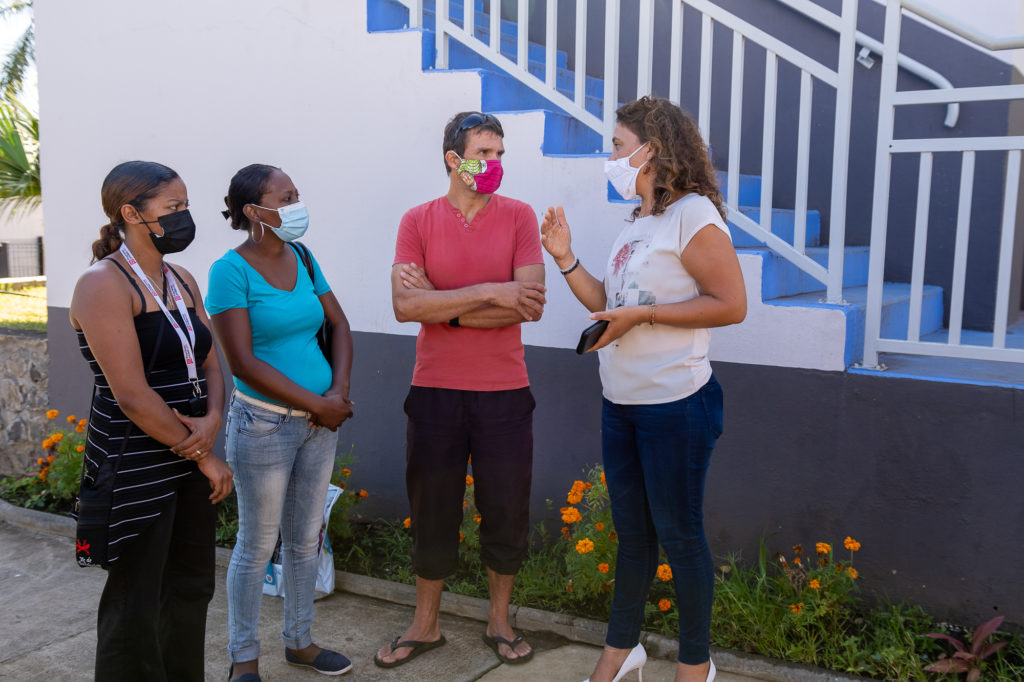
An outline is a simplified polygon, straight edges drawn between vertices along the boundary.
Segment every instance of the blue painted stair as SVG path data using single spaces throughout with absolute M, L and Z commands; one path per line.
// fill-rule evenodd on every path
M 844 305 L 825 304 L 823 285 L 746 232 L 731 223 L 731 233 L 738 253 L 762 258 L 761 299 L 767 305 L 838 308 L 847 314 L 847 366 L 860 360 L 863 340 L 869 247 L 847 247 L 844 251 Z M 449 43 L 449 71 L 476 71 L 481 79 L 481 111 L 496 113 L 528 111 L 543 111 L 545 119 L 542 151 L 545 156 L 604 156 L 601 136 L 539 93 L 477 53 L 454 40 Z M 909 284 L 885 284 L 883 294 L 882 335 L 887 338 L 906 338 L 909 303 Z M 367 25 L 371 33 L 408 30 L 409 9 L 395 0 L 367 0 Z M 760 223 L 761 177 L 745 174 L 740 176 L 738 210 L 753 221 Z M 942 328 L 942 292 L 940 287 L 925 287 L 921 335 L 938 333 Z M 435 6 L 433 0 L 425 0 L 422 33 L 422 69 L 432 71 L 436 55 Z M 821 214 L 815 210 L 807 210 L 806 255 L 825 266 L 829 249 L 821 243 Z M 793 210 L 772 209 L 771 232 L 792 244 L 796 217 Z M 560 50 L 556 52 L 557 90 L 572 98 L 576 74 L 568 68 L 568 55 Z M 599 117 L 603 111 L 604 81 L 586 76 L 585 108 Z M 509 59 L 516 60 L 518 23 L 500 21 L 500 53 Z M 474 34 L 486 42 L 490 34 L 489 3 L 475 0 Z M 528 43 L 529 73 L 543 80 L 547 55 L 543 45 Z M 449 0 L 450 20 L 463 24 L 463 0 Z M 618 203 L 629 203 L 608 186 L 608 201 Z M 724 192 L 726 184 L 725 172 L 720 172 L 719 181 Z

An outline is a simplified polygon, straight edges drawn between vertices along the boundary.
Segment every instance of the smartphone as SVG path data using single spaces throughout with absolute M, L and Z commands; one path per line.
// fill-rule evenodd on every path
M 576 349 L 576 353 L 581 355 L 590 349 L 595 345 L 609 325 L 608 320 L 599 320 L 588 327 L 583 331 Z

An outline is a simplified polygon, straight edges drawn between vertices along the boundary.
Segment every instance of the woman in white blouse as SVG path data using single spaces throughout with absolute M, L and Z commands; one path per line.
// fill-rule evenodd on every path
M 702 509 L 705 478 L 713 447 L 722 430 L 722 391 L 708 362 L 709 328 L 742 322 L 746 313 L 745 286 L 725 220 L 725 211 L 708 150 L 693 119 L 668 100 L 645 96 L 618 109 L 612 153 L 604 168 L 609 181 L 625 199 L 641 199 L 612 248 L 602 281 L 587 271 L 572 252 L 569 226 L 562 208 L 548 208 L 542 226 L 542 240 L 578 300 L 592 313 L 590 318 L 610 323 L 593 348 L 599 351 L 603 391 L 602 452 L 618 544 L 614 592 L 605 647 L 589 682 L 615 681 L 647 661 L 639 640 L 648 592 L 658 564 L 658 545 L 664 548 L 673 575 L 679 615 L 679 649 L 676 682 L 711 681 L 716 672 L 709 653 L 710 623 L 714 578 L 712 557 L 704 535 Z

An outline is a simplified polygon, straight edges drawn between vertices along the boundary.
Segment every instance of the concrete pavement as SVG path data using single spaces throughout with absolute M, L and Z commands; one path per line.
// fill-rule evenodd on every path
M 68 530 L 67 519 L 22 523 L 4 502 L 0 515 L 0 598 L 3 607 L 3 626 L 0 630 L 0 680 L 24 681 L 91 680 L 96 635 L 95 610 L 106 575 L 101 569 L 81 569 L 74 563 L 72 539 L 56 534 Z M 449 613 L 440 618 L 449 644 L 399 668 L 384 670 L 373 665 L 372 655 L 381 645 L 403 631 L 413 616 L 411 606 L 378 598 L 343 591 L 346 581 L 341 579 L 337 593 L 317 601 L 313 635 L 318 644 L 342 651 L 354 661 L 354 670 L 343 679 L 368 681 L 413 680 L 460 682 L 573 681 L 587 678 L 599 654 L 599 647 L 574 642 L 538 627 L 524 632 L 538 654 L 525 665 L 502 665 L 480 639 L 485 625 L 478 619 Z M 268 681 L 323 679 L 317 673 L 288 666 L 283 660 L 283 648 L 279 636 L 282 620 L 282 601 L 275 597 L 264 597 L 261 620 L 262 647 L 261 674 Z M 225 680 L 228 667 L 224 553 L 218 562 L 218 589 L 209 608 L 206 655 L 206 680 Z M 748 675 L 720 671 L 716 682 L 752 682 L 756 680 L 815 680 L 840 678 L 796 669 L 784 669 L 759 659 L 746 666 Z M 650 659 L 644 669 L 644 679 L 653 682 L 673 680 L 675 664 L 671 657 L 657 659 L 649 643 Z M 719 666 L 743 667 L 742 658 L 722 651 Z M 462 613 L 480 610 L 478 606 L 462 598 Z M 548 614 L 553 630 L 558 630 L 559 616 Z M 398 591 L 397 601 L 408 600 L 409 593 Z M 533 623 L 544 612 L 531 610 Z M 49 525 L 50 533 L 36 530 Z M 638 679 L 634 672 L 626 680 Z

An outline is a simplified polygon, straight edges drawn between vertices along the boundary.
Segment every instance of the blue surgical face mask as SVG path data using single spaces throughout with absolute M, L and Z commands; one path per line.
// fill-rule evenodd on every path
M 302 237 L 308 228 L 309 222 L 308 210 L 304 202 L 298 202 L 275 209 L 254 205 L 265 210 L 277 211 L 281 218 L 281 227 L 276 227 L 260 222 L 262 227 L 271 231 L 283 241 L 289 242 Z

